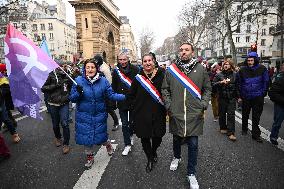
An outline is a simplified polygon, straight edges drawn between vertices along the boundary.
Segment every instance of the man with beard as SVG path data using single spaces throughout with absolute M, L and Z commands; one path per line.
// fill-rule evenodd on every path
M 170 131 L 173 135 L 173 145 L 174 157 L 170 166 L 170 170 L 175 171 L 178 167 L 181 157 L 181 143 L 184 139 L 188 146 L 188 155 L 187 178 L 191 189 L 198 189 L 199 187 L 196 177 L 196 170 L 198 150 L 198 136 L 203 135 L 204 116 L 204 112 L 207 108 L 211 95 L 211 86 L 208 74 L 204 67 L 193 58 L 194 49 L 191 43 L 183 43 L 180 47 L 179 51 L 180 59 L 177 63 L 170 66 L 166 72 L 162 87 L 162 95 L 165 102 L 165 106 L 168 111 L 169 117 L 169 127 Z
M 239 92 L 241 97 L 238 101 L 242 101 L 242 135 L 246 135 L 248 130 L 248 121 L 251 109 L 252 109 L 252 139 L 260 143 L 263 142 L 260 136 L 261 132 L 259 126 L 260 117 L 263 111 L 264 99 L 267 93 L 269 84 L 269 80 L 268 71 L 265 66 L 259 64 L 259 60 L 257 52 L 250 52 L 247 56 L 247 58 L 244 64 L 245 66 L 241 67 L 241 68 L 237 75 L 238 87 Z

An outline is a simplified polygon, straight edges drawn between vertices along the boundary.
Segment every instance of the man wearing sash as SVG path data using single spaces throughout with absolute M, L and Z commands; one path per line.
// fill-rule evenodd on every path
M 127 55 L 122 53 L 118 57 L 118 64 L 112 74 L 112 86 L 113 90 L 117 93 L 126 94 L 128 94 L 132 81 L 135 77 L 139 70 L 136 66 L 132 65 L 129 63 L 129 59 Z M 121 101 L 117 103 L 122 124 L 122 129 L 124 140 L 125 147 L 122 153 L 123 156 L 127 156 L 128 154 L 131 150 L 131 145 L 133 145 L 133 131 L 131 127 L 130 126 L 131 109 L 130 102 L 126 101 Z
M 204 116 L 204 111 L 208 106 L 211 95 L 211 87 L 208 74 L 207 72 L 201 64 L 197 63 L 193 57 L 194 53 L 194 49 L 192 45 L 188 43 L 183 43 L 180 47 L 179 51 L 180 59 L 176 64 L 173 64 L 167 69 L 165 77 L 163 81 L 162 90 L 162 95 L 164 99 L 166 109 L 168 110 L 169 118 L 169 129 L 173 136 L 173 147 L 174 157 L 170 166 L 170 170 L 174 171 L 176 170 L 181 159 L 181 143 L 184 139 L 188 146 L 188 155 L 187 178 L 191 189 L 198 189 L 199 187 L 196 177 L 196 170 L 198 150 L 198 136 L 203 134 Z

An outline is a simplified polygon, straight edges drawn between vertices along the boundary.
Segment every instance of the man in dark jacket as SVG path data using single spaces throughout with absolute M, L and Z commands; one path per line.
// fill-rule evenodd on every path
M 252 138 L 258 142 L 262 143 L 263 142 L 260 136 L 261 132 L 259 126 L 259 122 L 263 109 L 264 102 L 264 98 L 267 94 L 269 82 L 268 69 L 264 66 L 259 64 L 258 56 L 256 52 L 250 52 L 247 57 L 245 62 L 245 66 L 241 67 L 241 68 L 237 75 L 238 86 L 241 98 L 237 101 L 243 101 L 242 114 L 242 134 L 246 136 L 248 129 L 248 121 L 251 108 L 252 110 Z
M 275 78 L 275 80 L 272 85 L 270 89 L 269 94 L 270 99 L 274 102 L 274 120 L 271 131 L 270 138 L 271 143 L 275 145 L 278 145 L 278 142 L 277 142 L 279 131 L 281 127 L 281 125 L 284 119 L 284 64 L 282 64 L 280 71 L 280 72 Z
M 61 138 L 61 134 L 59 124 L 61 124 L 63 131 L 63 139 L 64 137 L 63 146 L 63 153 L 66 154 L 70 151 L 69 142 L 70 137 L 69 122 L 69 94 L 71 90 L 72 82 L 64 72 L 59 68 L 50 73 L 45 83 L 42 88 L 42 92 L 46 94 L 52 120 L 54 135 L 55 133 L 55 145 L 58 147 L 62 145 Z
M 127 55 L 122 53 L 118 57 L 118 63 L 117 68 L 113 71 L 112 78 L 112 86 L 113 90 L 117 93 L 124 94 L 128 94 L 131 84 L 132 81 L 135 77 L 139 71 L 138 67 L 134 66 L 129 63 L 129 59 Z M 131 127 L 130 126 L 130 119 L 131 111 L 130 102 L 126 101 L 121 101 L 117 103 L 122 124 L 122 129 L 124 140 L 125 147 L 122 153 L 122 155 L 127 156 L 128 154 L 131 150 L 131 145 L 133 145 L 133 131 Z

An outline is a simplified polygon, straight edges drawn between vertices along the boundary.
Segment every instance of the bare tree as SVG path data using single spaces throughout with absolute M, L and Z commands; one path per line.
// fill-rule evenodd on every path
M 150 29 L 146 28 L 144 28 L 141 33 L 140 36 L 140 40 L 139 38 L 140 45 L 141 57 L 145 54 L 150 52 L 152 49 L 152 45 L 153 47 L 154 41 L 155 39 L 154 34 Z
M 194 47 L 198 48 L 200 47 L 201 39 L 202 35 L 207 23 L 207 20 L 203 18 L 205 18 L 205 12 L 207 8 L 209 5 L 209 1 L 205 1 L 195 0 L 194 2 L 186 3 L 179 16 L 180 25 L 181 25 L 178 37 L 178 40 L 183 40 L 183 42 L 187 42 L 191 43 Z

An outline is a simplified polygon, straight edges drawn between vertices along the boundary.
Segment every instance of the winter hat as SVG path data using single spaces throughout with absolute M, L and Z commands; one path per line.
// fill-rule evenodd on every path
M 247 58 L 258 58 L 258 54 L 255 52 L 250 52 L 247 56 Z
M 97 65 L 100 66 L 103 64 L 103 59 L 101 55 L 100 54 L 96 54 L 94 57 L 94 59 Z
M 6 68 L 6 64 L 0 63 L 0 72 L 2 72 L 2 73 L 6 71 L 7 71 Z

